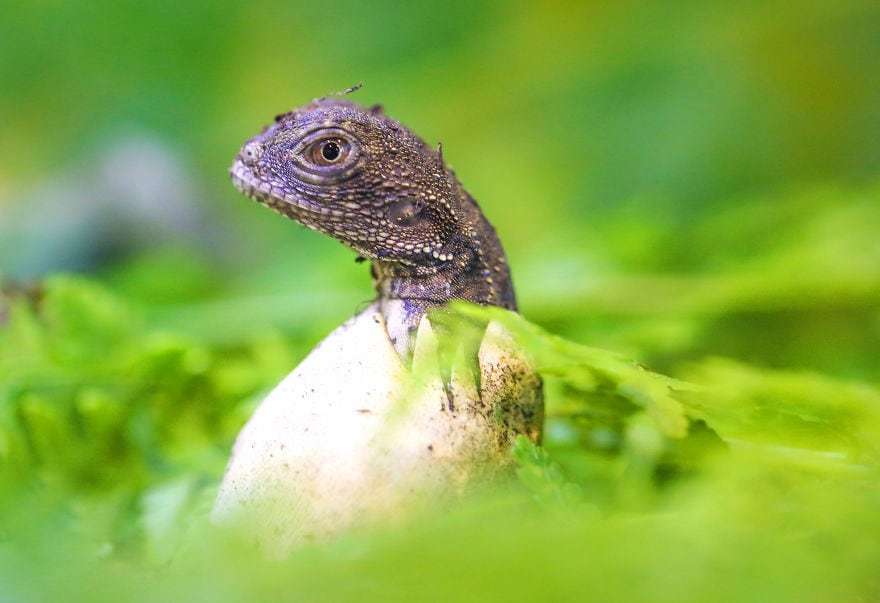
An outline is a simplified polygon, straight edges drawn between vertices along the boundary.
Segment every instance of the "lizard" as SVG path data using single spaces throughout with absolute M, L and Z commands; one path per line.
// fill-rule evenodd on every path
M 244 194 L 311 229 L 330 235 L 357 252 L 359 260 L 370 259 L 379 304 L 393 345 L 403 357 L 412 351 L 413 336 L 423 316 L 455 299 L 514 310 L 518 309 L 506 255 L 495 230 L 444 160 L 441 145 L 436 150 L 396 120 L 387 117 L 379 105 L 367 108 L 339 98 L 325 98 L 277 116 L 273 123 L 243 145 L 230 170 L 233 183 Z
M 211 516 L 218 522 L 241 515 L 251 518 L 259 540 L 278 553 L 310 538 L 330 535 L 368 518 L 397 512 L 427 494 L 434 501 L 461 492 L 474 477 L 487 477 L 510 465 L 509 447 L 520 434 L 538 442 L 543 422 L 542 379 L 503 326 L 490 320 L 469 365 L 468 346 L 456 340 L 452 364 L 444 366 L 440 324 L 432 326 L 433 314 L 455 299 L 516 311 L 517 305 L 506 256 L 496 231 L 444 161 L 441 147 L 433 148 L 382 110 L 333 97 L 317 100 L 281 115 L 241 147 L 229 172 L 239 191 L 306 227 L 327 234 L 353 249 L 360 260 L 370 260 L 377 300 L 329 335 L 262 401 L 237 437 Z

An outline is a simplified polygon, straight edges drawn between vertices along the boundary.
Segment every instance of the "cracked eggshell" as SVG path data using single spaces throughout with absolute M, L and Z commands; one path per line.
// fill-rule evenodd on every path
M 243 521 L 269 552 L 281 555 L 301 542 L 333 535 L 348 527 L 391 516 L 422 500 L 458 494 L 476 475 L 495 472 L 507 462 L 509 445 L 520 432 L 538 440 L 542 417 L 541 381 L 510 337 L 498 323 L 490 323 L 479 350 L 480 386 L 460 363 L 453 367 L 447 392 L 440 377 L 437 359 L 437 341 L 429 321 L 423 318 L 417 334 L 411 370 L 405 366 L 390 342 L 378 305 L 374 304 L 333 331 L 265 398 L 238 436 L 211 515 L 215 522 Z

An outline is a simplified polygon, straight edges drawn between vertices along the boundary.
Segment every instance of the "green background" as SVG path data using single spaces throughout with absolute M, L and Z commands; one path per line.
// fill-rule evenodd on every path
M 0 456 L 6 525 L 0 532 L 13 600 L 33 598 L 78 582 L 84 601 L 135 590 L 144 598 L 269 598 L 286 591 L 310 600 L 353 597 L 562 598 L 704 600 L 871 600 L 880 590 L 869 569 L 878 563 L 875 460 L 880 370 L 880 9 L 876 2 L 755 2 L 72 2 L 1 3 L 0 27 L 0 305 Z M 692 433 L 682 441 L 653 425 L 643 440 L 643 398 L 629 390 L 628 372 L 535 337 L 527 344 L 548 363 L 548 457 L 522 449 L 520 484 L 480 499 L 463 518 L 429 518 L 413 531 L 386 530 L 299 554 L 284 568 L 243 562 L 236 544 L 191 552 L 159 596 L 143 587 L 181 544 L 167 539 L 208 504 L 233 436 L 261 396 L 321 338 L 373 297 L 368 272 L 344 247 L 267 211 L 234 191 L 226 172 L 238 147 L 276 114 L 361 81 L 355 102 L 378 104 L 433 144 L 442 141 L 445 157 L 496 227 L 508 252 L 523 316 L 570 341 L 621 353 L 652 369 L 712 389 L 697 401 L 681 395 Z M 524 521 L 508 521 L 507 504 L 520 510 L 523 487 L 541 500 Z M 460 590 L 437 568 L 486 564 L 486 572 L 463 571 Z M 720 443 L 760 455 L 705 460 Z M 569 488 L 579 491 L 575 511 L 567 506 Z

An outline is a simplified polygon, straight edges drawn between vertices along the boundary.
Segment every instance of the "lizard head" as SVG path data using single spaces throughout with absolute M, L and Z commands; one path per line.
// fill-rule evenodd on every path
M 421 264 L 446 260 L 444 249 L 456 227 L 457 180 L 444 167 L 440 154 L 399 123 L 385 116 L 379 108 L 368 109 L 347 101 L 327 98 L 276 117 L 275 122 L 243 145 L 231 168 L 232 180 L 239 190 L 280 213 L 312 229 L 323 232 L 339 240 L 367 258 L 406 264 Z

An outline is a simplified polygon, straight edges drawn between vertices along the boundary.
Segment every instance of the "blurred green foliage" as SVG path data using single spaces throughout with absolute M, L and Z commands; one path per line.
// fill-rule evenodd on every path
M 89 198 L 88 181 L 57 177 L 87 170 L 120 133 L 145 132 L 175 149 L 202 194 L 194 201 L 219 234 L 154 241 L 127 253 L 104 252 L 86 275 L 52 275 L 23 287 L 8 282 L 0 301 L 0 598 L 12 600 L 325 600 L 870 601 L 879 597 L 880 300 L 880 8 L 869 0 L 830 2 L 355 2 L 50 2 L 3 4 L 0 22 L 0 237 L 4 210 L 26 211 L 45 182 L 80 187 L 77 199 Z M 302 550 L 283 562 L 264 562 L 241 537 L 206 525 L 205 516 L 234 436 L 260 398 L 323 336 L 372 297 L 368 276 L 348 251 L 245 200 L 229 184 L 224 172 L 239 144 L 280 111 L 362 80 L 366 84 L 353 100 L 378 103 L 433 143 L 442 139 L 445 156 L 496 226 L 508 250 L 524 318 L 464 307 L 460 315 L 503 320 L 535 357 L 547 384 L 548 419 L 544 447 L 516 444 L 517 476 L 460 504 Z M 78 206 L 64 196 L 34 219 L 73 215 Z
M 246 536 L 208 525 L 205 517 L 231 441 L 266 385 L 274 382 L 295 362 L 291 347 L 275 334 L 219 345 L 150 327 L 138 311 L 91 282 L 59 276 L 48 281 L 36 302 L 14 295 L 7 326 L 0 332 L 0 512 L 2 531 L 0 578 L 12 599 L 157 600 L 182 597 L 209 600 L 319 599 L 528 600 L 532 599 L 681 600 L 870 600 L 880 588 L 876 572 L 880 526 L 876 512 L 880 479 L 880 391 L 868 385 L 814 374 L 761 370 L 728 360 L 707 359 L 685 370 L 689 382 L 658 375 L 619 355 L 573 343 L 503 310 L 461 306 L 459 316 L 502 321 L 532 355 L 549 388 L 546 450 L 521 439 L 514 448 L 518 479 L 485 489 L 453 508 L 433 508 L 421 515 L 297 551 L 285 562 L 261 561 Z

